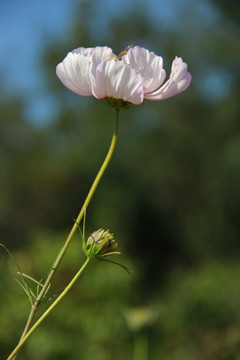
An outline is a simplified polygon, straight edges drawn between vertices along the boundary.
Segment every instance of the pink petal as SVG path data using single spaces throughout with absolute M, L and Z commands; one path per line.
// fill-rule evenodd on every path
M 93 49 L 93 55 L 91 61 L 91 65 L 89 73 L 89 77 L 91 82 L 93 95 L 94 94 L 96 93 L 96 70 L 98 65 L 102 62 L 108 60 L 108 59 L 117 56 L 113 53 L 112 49 L 106 46 L 104 47 L 97 47 Z
M 90 58 L 94 55 L 93 54 L 95 48 L 88 48 L 80 47 L 75 49 L 71 52 L 74 53 L 75 53 L 83 55 Z
M 92 92 L 91 85 L 88 74 L 89 74 L 89 69 L 90 63 L 88 58 L 80 53 L 74 52 L 76 53 L 70 52 L 66 57 L 57 67 L 56 70 L 57 75 L 64 85 L 71 90 L 76 93 L 82 96 L 92 96 Z
M 166 74 L 165 70 L 163 68 L 163 61 L 162 57 L 156 55 L 152 52 L 150 52 L 144 48 L 138 47 L 140 46 L 136 46 L 130 49 L 127 54 L 122 57 L 122 60 L 126 63 L 132 65 L 130 66 L 142 75 L 143 81 L 144 93 L 148 93 L 153 91 L 160 87 L 164 80 L 165 80 Z
M 98 46 L 99 47 L 94 48 L 93 53 L 93 57 L 92 61 L 96 66 L 102 62 L 111 58 L 111 57 L 115 57 L 117 56 L 113 53 L 112 49 L 106 46 L 102 47 Z
M 92 90 L 95 86 L 96 67 L 97 67 L 99 63 L 115 55 L 109 47 L 98 47 L 92 48 L 86 48 L 80 47 L 74 50 L 70 53 L 67 56 L 57 67 L 56 71 L 58 76 L 64 85 L 74 92 L 80 95 L 85 96 L 92 96 L 93 91 Z
M 159 100 L 166 99 L 170 97 L 174 96 L 182 92 L 187 89 L 191 82 L 192 77 L 190 73 L 186 71 L 188 67 L 186 63 L 183 62 L 181 58 L 176 57 L 173 62 L 170 77 L 168 81 L 160 88 L 153 92 L 148 94 L 145 94 L 145 98 L 149 100 Z
M 129 101 L 135 104 L 140 104 L 143 100 L 143 95 L 142 78 L 140 74 L 137 74 L 135 70 L 128 65 L 121 61 L 110 60 L 101 63 L 97 68 L 96 75 L 96 93 L 93 95 L 99 98 L 103 98 L 107 97 L 120 98 L 125 101 Z

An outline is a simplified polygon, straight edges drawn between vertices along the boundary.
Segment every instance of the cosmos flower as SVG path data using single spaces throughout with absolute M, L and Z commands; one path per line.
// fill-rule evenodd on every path
M 129 46 L 122 52 L 118 56 L 113 53 L 112 49 L 106 46 L 102 47 L 98 46 L 94 48 L 85 48 L 81 47 L 69 52 L 65 58 L 57 67 L 56 71 L 57 75 L 64 85 L 71 90 L 81 96 L 93 96 L 99 99 L 110 98 L 117 99 L 137 105 L 142 103 L 144 99 L 151 100 L 162 100 L 176 95 L 187 89 L 191 81 L 191 75 L 187 70 L 187 64 L 183 62 L 182 58 L 176 57 L 173 61 L 169 79 L 164 83 L 166 72 L 163 68 L 163 61 L 162 57 L 158 56 L 144 48 L 137 46 L 133 47 Z

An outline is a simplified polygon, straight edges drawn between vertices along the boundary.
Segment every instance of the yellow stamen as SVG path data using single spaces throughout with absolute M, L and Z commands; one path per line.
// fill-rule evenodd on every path
M 116 61 L 120 60 L 116 57 L 112 57 L 106 60 L 109 61 L 113 59 Z

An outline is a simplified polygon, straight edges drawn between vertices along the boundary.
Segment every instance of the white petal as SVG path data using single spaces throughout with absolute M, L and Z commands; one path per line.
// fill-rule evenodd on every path
M 116 57 L 117 56 L 113 53 L 112 49 L 106 46 L 102 47 L 98 46 L 99 47 L 94 48 L 93 53 L 93 57 L 92 61 L 93 63 L 98 65 L 99 64 L 103 61 L 107 60 L 112 57 Z
M 76 53 L 69 53 L 63 61 L 62 63 L 58 64 L 56 71 L 57 75 L 64 85 L 71 90 L 76 93 L 83 96 L 92 96 L 92 92 L 91 85 L 89 78 L 89 69 L 90 63 L 88 58 L 80 53 L 74 52 Z
M 97 93 L 96 86 L 96 70 L 98 65 L 102 62 L 107 60 L 112 57 L 113 57 L 117 56 L 113 53 L 112 49 L 106 46 L 104 47 L 97 47 L 93 49 L 93 54 L 91 62 L 92 62 L 91 65 L 90 69 L 89 76 L 91 83 L 92 89 L 92 93 L 95 94 Z
M 135 70 L 131 68 L 131 66 L 121 61 L 110 60 L 101 63 L 97 68 L 96 75 L 96 87 L 97 93 L 95 96 L 99 98 L 109 97 L 120 98 L 125 101 L 129 101 L 135 104 L 140 104 L 143 100 L 143 95 L 142 78 L 140 74 L 137 74 Z
M 163 67 L 163 61 L 162 57 L 158 56 L 144 48 L 138 47 L 140 46 L 136 46 L 130 49 L 127 54 L 122 57 L 122 60 L 126 63 L 132 65 L 130 66 L 142 75 L 143 81 L 144 93 L 148 93 L 153 91 L 159 88 L 165 79 L 166 73 Z
M 183 62 L 181 58 L 176 57 L 173 62 L 170 77 L 169 79 L 162 87 L 155 91 L 149 94 L 145 94 L 145 98 L 149 100 L 160 100 L 168 98 L 176 95 L 182 92 L 187 89 L 191 82 L 192 77 L 190 73 L 188 72 L 187 71 L 187 64 Z
M 90 58 L 93 56 L 94 50 L 96 48 L 88 48 L 80 47 L 75 49 L 71 52 L 74 53 L 75 53 L 83 55 Z

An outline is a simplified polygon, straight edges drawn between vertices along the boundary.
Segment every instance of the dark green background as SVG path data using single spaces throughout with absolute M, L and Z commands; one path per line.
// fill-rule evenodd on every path
M 67 39 L 56 44 L 46 41 L 46 47 L 42 49 L 42 69 L 48 80 L 48 92 L 55 95 L 60 114 L 50 123 L 38 127 L 24 118 L 24 99 L 20 96 L 5 96 L 2 85 L 0 103 L 0 242 L 4 243 L 13 253 L 23 271 L 40 280 L 45 278 L 73 223 L 109 146 L 114 122 L 114 112 L 101 101 L 93 98 L 82 98 L 66 89 L 55 76 L 55 67 L 70 50 L 79 46 L 109 45 L 117 53 L 130 44 L 143 46 L 164 57 L 164 68 L 169 72 L 174 56 L 180 56 L 188 63 L 193 79 L 190 88 L 181 95 L 161 102 L 146 101 L 141 105 L 122 111 L 117 148 L 111 163 L 102 180 L 87 213 L 86 228 L 88 234 L 100 227 L 108 228 L 114 233 L 123 254 L 120 261 L 134 270 L 130 276 L 119 268 L 107 263 L 95 263 L 90 266 L 69 295 L 54 311 L 24 347 L 19 359 L 78 359 L 85 360 L 132 359 L 136 337 L 146 336 L 148 340 L 149 360 L 236 360 L 240 359 L 240 169 L 239 76 L 239 20 L 240 6 L 238 1 L 209 1 L 219 18 L 204 24 L 194 11 L 191 2 L 185 3 L 177 21 L 172 23 L 171 31 L 155 25 L 146 14 L 145 7 L 151 6 L 151 2 L 138 6 L 130 6 L 124 16 L 108 16 L 109 32 L 103 32 L 100 44 L 101 29 L 92 30 L 91 16 L 97 7 L 94 1 L 78 4 Z M 5 359 L 17 342 L 26 320 L 29 308 L 25 295 L 13 280 L 16 270 L 8 256 L 0 250 L 0 347 L 1 359 Z M 80 234 L 77 234 L 53 282 L 52 293 L 60 291 L 68 283 L 84 260 L 81 250 Z M 129 327 L 124 314 L 134 307 L 151 309 L 155 315 L 135 331 Z

